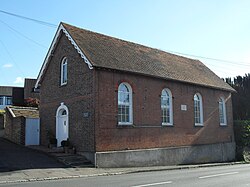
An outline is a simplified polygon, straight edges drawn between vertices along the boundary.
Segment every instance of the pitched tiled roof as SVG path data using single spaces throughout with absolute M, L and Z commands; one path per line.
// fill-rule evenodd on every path
M 38 108 L 32 107 L 24 107 L 12 106 L 8 106 L 7 109 L 11 113 L 13 117 L 18 117 L 22 116 L 28 118 L 39 118 L 39 112 Z
M 101 34 L 82 29 L 63 23 L 64 28 L 66 29 L 78 46 L 90 61 L 94 67 L 101 67 L 137 73 L 153 76 L 165 79 L 169 79 L 217 88 L 231 91 L 235 90 L 222 80 L 201 62 L 199 60 L 195 60 L 172 54 L 153 48 L 148 47 L 119 39 Z
M 148 47 L 101 34 L 75 27 L 65 23 L 61 23 L 56 35 L 62 30 L 66 35 L 77 50 L 81 55 L 90 68 L 95 67 L 105 68 L 141 74 L 149 76 L 152 76 L 164 79 L 178 81 L 215 88 L 230 91 L 236 91 L 215 74 L 200 61 L 176 55 L 157 49 Z M 48 54 L 41 70 L 39 74 L 36 86 L 37 87 L 43 74 L 44 70 L 47 66 L 49 54 Z M 54 39 L 51 49 L 53 48 Z

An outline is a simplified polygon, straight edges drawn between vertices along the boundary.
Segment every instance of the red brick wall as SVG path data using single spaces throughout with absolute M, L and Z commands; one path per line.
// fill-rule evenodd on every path
M 6 121 L 5 132 L 4 137 L 9 140 L 15 143 L 23 145 L 25 144 L 25 118 L 23 117 L 22 116 L 13 118 L 9 112 L 7 110 L 6 112 Z
M 203 144 L 210 144 L 224 142 L 229 142 L 233 140 L 233 128 L 232 109 L 231 96 L 229 92 L 223 91 L 187 84 L 130 74 L 117 72 L 100 70 L 96 79 L 97 90 L 96 101 L 96 125 L 96 151 L 134 149 L 162 147 L 179 146 Z M 133 126 L 118 126 L 117 117 L 117 90 L 118 86 L 121 81 L 126 81 L 132 86 L 133 92 Z M 174 125 L 171 127 L 162 127 L 161 121 L 160 94 L 163 88 L 169 88 L 173 96 L 173 121 Z M 204 127 L 194 127 L 193 95 L 198 92 L 202 95 L 203 103 L 203 109 Z M 222 96 L 226 99 L 227 119 L 227 127 L 220 126 L 219 122 L 218 99 Z M 181 104 L 187 105 L 187 111 L 181 111 Z
M 83 152 L 134 149 L 191 145 L 229 142 L 233 140 L 232 107 L 230 92 L 223 91 L 177 82 L 169 81 L 132 74 L 125 73 L 114 71 L 96 69 L 90 70 L 80 57 L 68 39 L 67 39 L 63 33 L 50 61 L 49 66 L 42 81 L 42 85 L 40 91 L 41 101 L 40 106 L 41 128 L 41 141 L 43 145 L 47 145 L 48 141 L 47 133 L 49 131 L 56 134 L 56 111 L 62 101 L 69 108 L 69 138 L 78 151 Z M 120 82 L 123 81 L 129 82 L 133 89 L 133 126 L 117 126 L 117 89 Z M 160 96 L 163 88 L 169 88 L 173 96 L 174 123 L 173 127 L 162 127 L 161 122 Z M 198 92 L 203 96 L 204 127 L 194 127 L 193 95 Z M 227 117 L 228 126 L 222 128 L 219 124 L 218 99 L 221 95 L 226 99 Z M 68 59 L 68 84 L 64 86 L 60 86 L 60 67 L 61 61 L 65 55 Z M 187 105 L 187 111 L 180 111 L 181 104 Z M 84 113 L 88 113 L 89 117 L 84 117 Z
M 88 67 L 80 57 L 76 50 L 63 33 L 62 36 L 59 40 L 59 44 L 54 51 L 45 75 L 41 84 L 40 95 L 40 109 L 39 107 L 41 122 L 41 142 L 44 146 L 48 144 L 48 131 L 56 136 L 56 112 L 62 101 L 68 107 L 69 113 L 69 138 L 72 144 L 76 147 L 77 151 L 94 151 L 94 124 L 93 120 L 94 114 L 93 95 L 93 71 L 88 69 Z M 67 85 L 60 86 L 60 72 L 61 62 L 64 57 L 68 57 L 68 80 Z M 84 113 L 88 112 L 89 116 L 84 118 Z

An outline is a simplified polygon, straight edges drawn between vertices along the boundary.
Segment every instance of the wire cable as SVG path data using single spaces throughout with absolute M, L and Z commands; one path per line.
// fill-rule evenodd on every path
M 23 16 L 8 12 L 1 10 L 0 11 L 0 12 L 5 14 L 9 15 L 23 19 L 35 22 L 36 23 L 51 27 L 55 28 L 58 26 L 54 24 L 48 22 L 42 21 L 35 19 Z
M 250 64 L 246 62 L 240 62 L 232 61 L 221 59 L 209 57 L 202 56 L 190 54 L 179 52 L 169 50 L 165 50 L 168 52 L 181 55 L 188 56 L 192 57 L 205 59 L 210 60 L 223 62 L 237 65 L 246 66 L 250 66 Z M 56 28 L 57 26 L 58 25 L 54 24 L 48 22 L 42 21 L 35 19 L 27 17 L 12 13 L 1 10 L 0 11 L 0 12 L 5 14 L 17 17 L 23 19 L 35 22 L 39 24 L 40 24 L 51 27 Z
M 17 67 L 19 71 L 20 71 L 23 76 L 24 76 L 24 74 L 20 67 L 18 66 L 13 57 L 10 53 L 7 48 L 1 40 L 0 41 L 0 42 L 5 50 L 9 56 L 9 57 L 12 61 Z
M 43 48 L 47 49 L 47 47 L 41 44 L 26 36 L 20 32 L 16 30 L 10 26 L 6 23 L 1 20 L 0 21 L 1 23 L 8 27 L 8 28 L 21 36 L 26 39 Z
M 178 52 L 169 50 L 166 51 L 172 53 L 173 53 L 181 55 L 188 56 L 192 57 L 205 59 L 210 60 L 223 62 L 237 65 L 246 66 L 250 66 L 250 64 L 246 62 L 238 62 L 232 61 L 221 59 L 214 58 L 210 57 L 206 57 L 197 55 L 190 54 Z

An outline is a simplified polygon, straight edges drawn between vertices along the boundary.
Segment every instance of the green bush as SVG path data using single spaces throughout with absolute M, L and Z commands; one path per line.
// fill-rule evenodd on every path
M 239 160 L 243 160 L 247 161 L 250 159 L 245 159 L 249 157 L 250 153 L 249 149 L 250 147 L 250 120 L 242 120 L 240 121 L 235 121 L 234 124 L 235 141 L 236 143 L 236 159 Z
M 5 114 L 5 110 L 1 110 L 0 108 L 0 115 L 4 115 Z

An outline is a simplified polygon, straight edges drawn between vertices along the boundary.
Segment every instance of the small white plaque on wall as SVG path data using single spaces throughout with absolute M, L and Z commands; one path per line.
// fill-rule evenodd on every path
M 187 111 L 187 105 L 181 105 L 181 110 L 183 111 Z

